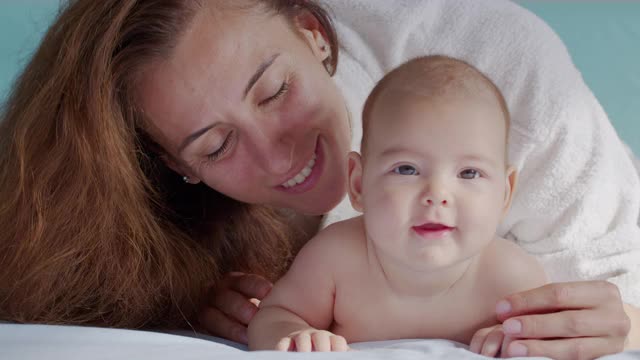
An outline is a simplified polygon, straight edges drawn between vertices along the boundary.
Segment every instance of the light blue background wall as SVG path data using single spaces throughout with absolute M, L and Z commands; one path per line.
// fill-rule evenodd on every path
M 583 76 L 605 108 L 620 135 L 634 150 L 635 154 L 640 154 L 640 1 L 561 1 L 523 0 L 518 2 L 537 14 L 551 25 L 565 42 Z M 11 83 L 19 71 L 25 64 L 48 24 L 56 13 L 59 0 L 0 0 L 0 103 L 5 98 Z
M 560 1 L 526 0 L 519 3 L 543 18 L 563 39 L 583 76 L 605 109 L 622 139 L 630 145 L 636 154 L 640 156 L 640 1 Z
M 28 61 L 32 52 L 39 42 L 47 26 L 56 14 L 60 1 L 56 0 L 0 0 L 0 103 L 4 100 L 14 79 L 22 68 Z

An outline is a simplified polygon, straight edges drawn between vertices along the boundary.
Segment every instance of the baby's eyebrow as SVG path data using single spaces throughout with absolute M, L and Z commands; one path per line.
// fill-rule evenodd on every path
M 470 161 L 474 162 L 485 163 L 492 166 L 497 166 L 498 164 L 495 160 L 490 157 L 480 155 L 476 154 L 468 154 L 461 157 L 461 160 L 466 161 Z
M 416 151 L 410 149 L 410 148 L 403 147 L 397 146 L 399 147 L 391 147 L 386 149 L 377 156 L 382 157 L 387 157 L 400 154 L 409 154 L 413 155 L 417 157 L 424 157 L 424 155 Z

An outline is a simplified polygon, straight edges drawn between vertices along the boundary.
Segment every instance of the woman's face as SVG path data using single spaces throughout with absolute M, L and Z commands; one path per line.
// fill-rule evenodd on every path
M 321 62 L 331 54 L 317 22 L 310 14 L 300 15 L 296 26 L 291 26 L 286 18 L 255 10 L 227 10 L 220 13 L 206 7 L 197 15 L 189 29 L 182 35 L 171 57 L 153 62 L 143 74 L 139 89 L 139 96 L 153 137 L 167 152 L 166 163 L 181 175 L 188 175 L 192 182 L 200 180 L 212 188 L 240 201 L 293 209 L 308 214 L 320 214 L 329 210 L 341 200 L 346 190 L 346 160 L 349 149 L 349 128 L 347 111 L 341 95 Z

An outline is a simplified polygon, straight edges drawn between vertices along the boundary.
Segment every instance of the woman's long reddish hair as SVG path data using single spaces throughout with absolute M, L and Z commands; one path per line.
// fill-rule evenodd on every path
M 132 328 L 147 327 L 185 327 L 194 316 L 204 300 L 207 286 L 215 283 L 226 271 L 237 270 L 254 272 L 275 280 L 284 270 L 291 253 L 292 239 L 298 235 L 276 211 L 263 207 L 240 204 L 202 185 L 187 186 L 159 160 L 158 149 L 146 134 L 140 114 L 132 100 L 138 71 L 152 59 L 168 56 L 183 30 L 188 26 L 201 4 L 193 0 L 71 0 L 49 30 L 36 53 L 16 83 L 3 111 L 0 131 L 0 319 L 19 322 L 79 324 Z M 278 13 L 288 15 L 305 8 L 317 16 L 327 31 L 337 56 L 335 35 L 325 12 L 310 0 L 255 1 Z

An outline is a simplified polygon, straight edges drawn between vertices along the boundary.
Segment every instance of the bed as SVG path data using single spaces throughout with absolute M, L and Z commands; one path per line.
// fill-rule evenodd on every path
M 290 358 L 339 359 L 422 359 L 426 357 L 441 359 L 480 359 L 484 357 L 470 353 L 464 345 L 444 340 L 402 340 L 353 344 L 354 351 L 347 353 L 321 354 L 289 354 L 269 352 L 248 353 L 243 345 L 217 338 L 189 332 L 172 333 L 66 326 L 26 325 L 3 323 L 0 327 L 0 359 L 111 359 L 134 358 L 175 359 L 209 359 L 222 357 L 228 359 L 286 359 Z M 630 153 L 640 154 L 640 69 L 640 10 L 640 2 L 578 1 L 520 1 L 520 3 L 545 19 L 565 41 L 584 77 L 604 106 L 622 139 L 629 145 Z M 0 6 L 0 102 L 5 97 L 11 82 L 28 57 L 58 5 L 58 0 L 3 1 Z M 603 359 L 640 359 L 640 351 L 630 351 L 610 356 Z
M 362 360 L 366 359 L 415 360 L 428 358 L 433 359 L 477 360 L 487 358 L 469 352 L 464 345 L 444 340 L 401 340 L 352 344 L 353 351 L 345 353 L 283 353 L 266 351 L 258 352 L 247 352 L 245 347 L 221 339 L 190 333 L 174 334 L 140 331 L 62 326 L 0 324 L 0 359 L 20 359 L 24 360 L 37 359 L 60 360 L 89 359 L 150 359 L 163 360 L 174 359 L 191 360 L 223 358 L 233 360 L 243 360 L 247 359 L 260 360 L 313 359 L 317 360 L 336 359 Z M 624 360 L 640 358 L 640 351 L 631 351 L 604 357 L 600 359 Z

